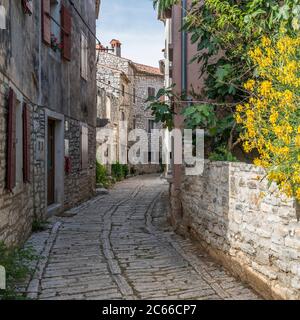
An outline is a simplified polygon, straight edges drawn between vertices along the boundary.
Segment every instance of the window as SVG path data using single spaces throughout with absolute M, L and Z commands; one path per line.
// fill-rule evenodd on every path
M 42 0 L 42 34 L 43 42 L 47 45 L 51 47 L 55 52 L 59 53 L 61 52 L 63 59 L 70 61 L 71 59 L 71 41 L 72 19 L 71 13 L 68 8 L 61 4 L 61 0 Z
M 102 113 L 102 101 L 101 92 L 98 88 L 97 93 L 97 118 L 101 118 L 103 116 Z
M 111 99 L 108 97 L 106 97 L 106 111 L 105 118 L 110 120 L 111 118 Z
M 125 94 L 125 87 L 122 83 L 121 89 L 122 87 L 122 95 L 124 98 Z
M 148 98 L 153 97 L 154 97 L 156 92 L 155 93 L 155 88 L 149 87 L 148 88 Z
M 31 144 L 30 135 L 30 112 L 29 108 L 26 104 L 22 104 L 17 98 L 13 89 L 10 89 L 9 93 L 8 108 L 8 126 L 7 149 L 7 155 L 8 159 L 7 164 L 6 186 L 8 190 L 12 191 L 15 187 L 17 183 L 19 184 L 23 182 L 30 182 L 30 142 Z
M 88 157 L 88 127 L 83 125 L 81 127 L 81 166 L 82 170 L 88 169 L 89 160 Z
M 155 121 L 151 119 L 149 120 L 148 121 L 148 133 L 151 133 L 154 128 L 155 130 Z
M 122 112 L 121 117 L 121 121 L 125 121 L 125 114 L 126 113 Z
M 136 103 L 136 90 L 134 86 L 133 91 L 133 103 Z
M 50 0 L 50 15 L 52 19 L 51 20 L 51 48 L 56 52 L 58 52 L 60 48 L 61 44 L 61 31 L 60 27 L 61 23 L 60 6 L 60 0 Z M 56 21 L 57 23 L 54 22 Z
M 133 118 L 133 129 L 136 129 L 136 118 Z
M 88 80 L 88 43 L 86 35 L 83 33 L 81 33 L 81 77 L 86 80 Z
M 33 5 L 32 0 L 23 0 L 22 3 L 23 11 L 26 15 L 27 14 L 31 15 L 33 12 Z
M 150 150 L 148 153 L 148 163 L 150 164 L 152 161 L 152 153 Z

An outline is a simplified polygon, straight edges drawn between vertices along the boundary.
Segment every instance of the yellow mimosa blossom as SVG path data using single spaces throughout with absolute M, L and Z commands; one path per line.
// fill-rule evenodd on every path
M 235 118 L 238 123 L 242 124 L 244 130 L 241 136 L 243 143 L 244 150 L 248 153 L 254 150 L 260 155 L 254 161 L 255 165 L 264 167 L 267 171 L 268 179 L 276 183 L 281 191 L 290 197 L 295 196 L 300 202 L 300 93 L 300 36 L 292 37 L 282 34 L 276 41 L 266 37 L 262 37 L 261 43 L 249 52 L 250 59 L 257 68 L 258 77 L 254 79 L 250 79 L 244 84 L 244 88 L 252 94 L 246 103 L 237 106 Z

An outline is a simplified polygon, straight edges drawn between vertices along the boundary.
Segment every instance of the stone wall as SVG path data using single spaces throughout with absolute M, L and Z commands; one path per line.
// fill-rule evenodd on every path
M 79 204 L 84 201 L 89 199 L 95 195 L 96 181 L 95 167 L 96 157 L 96 131 L 94 127 L 88 125 L 88 143 L 89 165 L 87 169 L 82 169 L 81 162 L 81 151 L 80 153 L 81 145 L 81 123 L 77 120 L 65 118 L 69 123 L 69 129 L 65 133 L 65 137 L 69 142 L 69 155 L 71 166 L 71 173 L 65 173 L 65 182 L 64 191 L 65 195 L 64 208 L 69 209 Z
M 42 147 L 40 144 L 44 145 L 46 134 L 46 130 L 45 111 L 43 107 L 33 106 L 32 109 L 32 119 L 33 123 L 32 130 L 32 143 L 34 148 L 33 157 L 32 156 L 33 162 L 32 183 L 34 190 L 33 194 L 34 200 L 34 210 L 36 219 L 41 220 L 45 218 L 47 207 L 46 198 L 46 163 L 45 159 L 46 155 L 45 153 L 40 154 L 40 148 Z
M 34 208 L 33 189 L 32 184 L 26 184 L 17 176 L 17 183 L 12 193 L 6 189 L 6 177 L 7 155 L 7 120 L 6 122 L 8 111 L 8 94 L 9 88 L 8 81 L 0 72 L 0 241 L 4 241 L 7 245 L 12 246 L 18 245 L 28 237 L 30 233 L 32 224 L 34 217 Z M 31 154 L 33 157 L 33 143 L 31 146 Z M 16 148 L 19 148 L 18 143 Z M 34 169 L 31 166 L 31 171 Z M 31 173 L 31 179 L 33 176 Z
M 135 129 L 142 129 L 148 132 L 148 124 L 149 120 L 154 120 L 151 110 L 147 109 L 150 104 L 145 102 L 148 98 L 148 88 L 151 87 L 155 89 L 156 94 L 164 85 L 164 80 L 163 76 L 160 76 L 148 74 L 141 74 L 137 73 L 135 78 L 136 98 L 135 102 L 133 106 L 133 117 L 135 120 Z M 148 164 L 142 164 L 134 166 L 136 172 L 140 174 L 145 174 L 156 173 L 162 171 L 161 165 L 152 164 Z M 148 145 L 149 151 L 151 146 L 151 141 L 150 134 L 148 134 L 148 140 L 143 142 Z M 161 129 L 162 125 L 158 123 L 155 124 L 155 129 Z
M 183 217 L 176 217 L 180 219 L 180 227 L 181 231 L 196 238 L 207 251 L 234 273 L 250 284 L 266 298 L 300 299 L 300 223 L 297 217 L 298 213 L 296 201 L 280 195 L 275 186 L 268 187 L 268 182 L 264 178 L 264 171 L 260 168 L 241 163 L 207 162 L 203 176 L 191 177 L 185 177 L 182 183 L 181 196 L 183 211 Z

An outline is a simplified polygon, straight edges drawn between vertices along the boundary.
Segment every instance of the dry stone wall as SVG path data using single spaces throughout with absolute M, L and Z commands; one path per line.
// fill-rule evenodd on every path
M 207 162 L 203 176 L 185 177 L 181 189 L 181 198 L 183 210 L 183 217 L 180 224 L 183 231 L 198 239 L 203 247 L 232 271 L 250 284 L 264 296 L 268 298 L 300 299 L 300 225 L 296 201 L 280 195 L 275 186 L 268 187 L 268 181 L 264 180 L 265 173 L 263 169 L 250 165 L 241 163 Z

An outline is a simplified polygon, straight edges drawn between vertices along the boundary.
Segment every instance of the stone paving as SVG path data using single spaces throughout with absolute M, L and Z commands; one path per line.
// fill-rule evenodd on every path
M 166 222 L 168 183 L 156 176 L 144 176 L 130 179 L 116 185 L 109 194 L 100 196 L 71 211 L 70 217 L 53 218 L 50 230 L 34 234 L 28 242 L 27 246 L 33 246 L 40 256 L 35 273 L 26 290 L 29 298 L 51 300 L 82 299 L 91 300 L 114 299 L 197 299 L 201 300 L 224 299 L 260 299 L 253 291 L 230 275 L 197 248 L 194 243 L 175 234 Z

